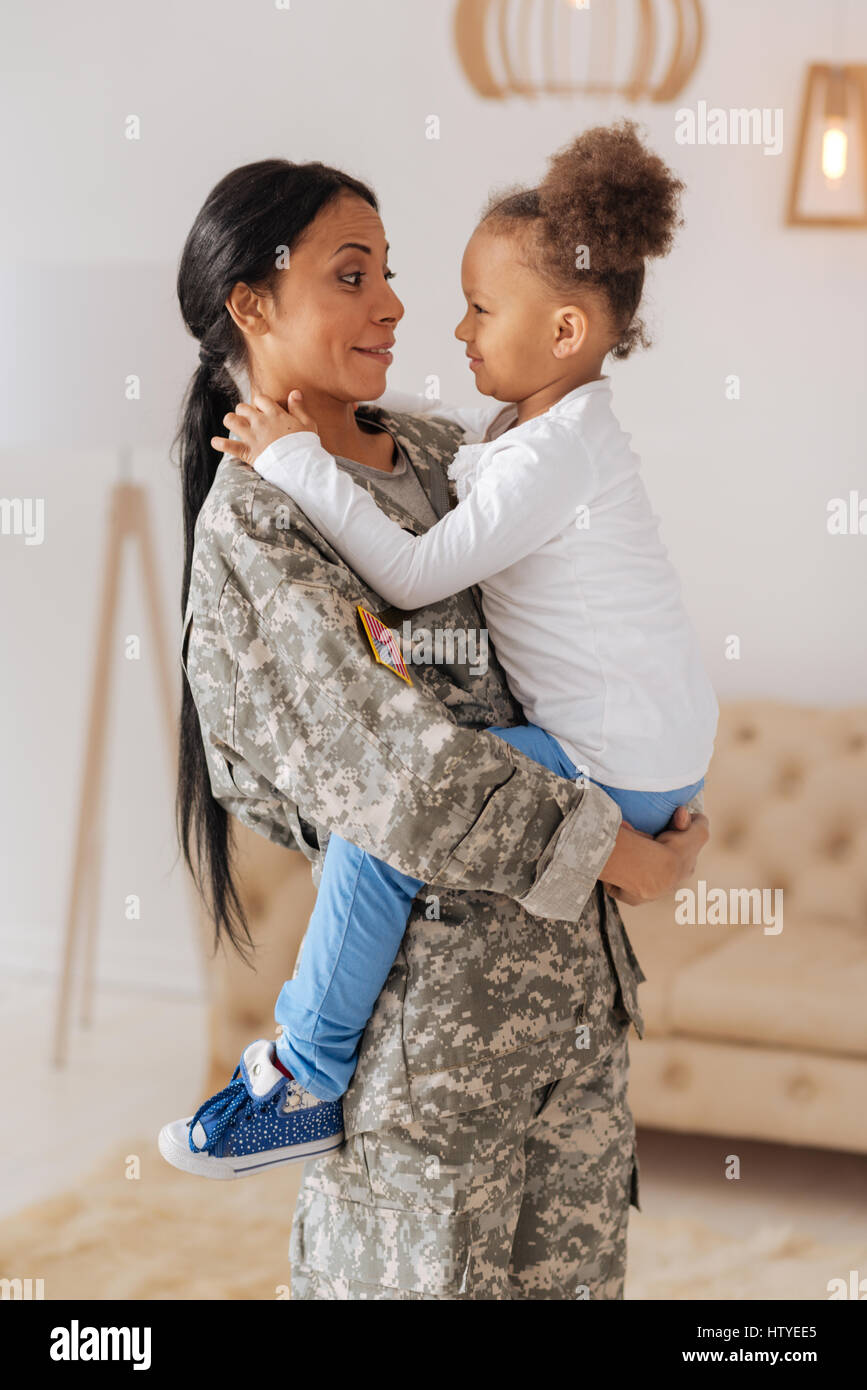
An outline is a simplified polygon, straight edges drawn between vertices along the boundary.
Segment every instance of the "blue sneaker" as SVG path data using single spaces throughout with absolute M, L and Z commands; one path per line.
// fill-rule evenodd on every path
M 228 1086 L 200 1106 L 194 1116 L 165 1125 L 159 1135 L 159 1150 L 168 1163 L 186 1172 L 216 1179 L 233 1179 L 261 1172 L 282 1163 L 302 1162 L 340 1147 L 344 1141 L 342 1101 L 322 1101 L 303 1089 L 299 1082 L 284 1075 L 273 1063 L 273 1042 L 263 1038 L 247 1046 Z

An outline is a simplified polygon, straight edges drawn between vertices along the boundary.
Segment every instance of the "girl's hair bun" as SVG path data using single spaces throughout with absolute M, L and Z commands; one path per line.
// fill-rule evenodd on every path
M 671 249 L 676 229 L 682 224 L 679 203 L 684 186 L 659 157 L 642 144 L 634 122 L 625 119 L 612 126 L 590 128 L 551 158 L 548 171 L 537 191 L 545 241 L 563 248 L 566 263 L 574 264 L 575 246 L 587 246 L 590 272 L 619 272 L 637 269 L 647 257 L 663 256 Z
M 662 256 L 670 250 L 676 229 L 681 225 L 680 196 L 685 186 L 658 156 L 643 146 L 634 123 L 625 119 L 614 125 L 589 129 L 550 159 L 548 171 L 539 187 L 502 192 L 491 199 L 482 218 L 495 226 L 520 228 L 528 263 L 559 291 L 568 294 L 583 288 L 605 296 L 611 320 L 611 356 L 625 359 L 634 347 L 650 345 L 643 322 L 636 316 L 643 289 L 646 258 Z

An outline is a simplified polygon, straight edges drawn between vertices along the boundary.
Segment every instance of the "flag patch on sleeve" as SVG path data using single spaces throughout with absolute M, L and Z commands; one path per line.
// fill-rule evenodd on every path
M 377 662 L 386 666 L 412 686 L 412 682 L 406 667 L 394 632 L 386 626 L 371 612 L 359 604 L 357 609 Z

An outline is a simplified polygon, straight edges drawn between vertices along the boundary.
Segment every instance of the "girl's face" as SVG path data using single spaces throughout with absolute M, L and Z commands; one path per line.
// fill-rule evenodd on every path
M 276 297 L 262 299 L 242 285 L 236 286 L 231 299 L 241 313 L 252 361 L 250 370 L 258 388 L 280 401 L 293 389 L 301 389 L 312 408 L 323 397 L 349 402 L 375 399 L 384 392 L 395 328 L 405 308 L 388 283 L 392 275 L 387 263 L 388 247 L 379 214 L 360 197 L 346 193 L 324 208 L 309 226 L 280 274 Z
M 480 225 L 469 240 L 462 262 L 462 285 L 468 308 L 454 335 L 464 343 L 479 392 L 505 402 L 524 401 L 580 373 L 600 345 L 596 342 L 597 330 L 581 307 L 565 304 L 521 258 L 518 238 Z

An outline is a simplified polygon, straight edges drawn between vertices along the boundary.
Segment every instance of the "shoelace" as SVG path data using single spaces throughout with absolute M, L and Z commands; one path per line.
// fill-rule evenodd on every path
M 235 1078 L 221 1091 L 200 1106 L 189 1125 L 189 1144 L 192 1151 L 198 1153 L 210 1151 L 228 1128 L 257 1109 L 262 1109 L 265 1102 L 256 1102 L 250 1095 L 241 1076 Z M 212 1111 L 218 1108 L 222 1109 L 210 1133 L 201 1147 L 196 1146 L 193 1139 L 193 1133 L 196 1124 L 204 1113 Z M 272 1097 L 272 1103 L 279 1103 L 280 1097 L 279 1092 Z

